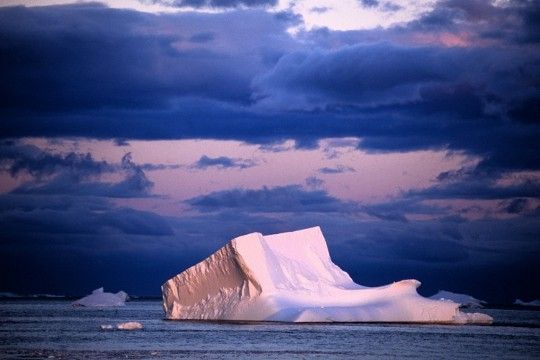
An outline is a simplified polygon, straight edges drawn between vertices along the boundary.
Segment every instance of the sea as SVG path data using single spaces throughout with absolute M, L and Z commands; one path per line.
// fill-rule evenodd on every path
M 496 320 L 492 326 L 479 326 L 345 323 L 317 324 L 204 322 L 200 321 L 165 321 L 160 300 L 130 301 L 124 307 L 108 308 L 92 308 L 72 307 L 68 300 L 0 300 L 0 358 L 5 359 L 368 359 L 540 359 L 540 311 L 529 309 L 481 309 Z M 138 321 L 145 327 L 141 330 L 102 330 L 101 325 L 113 325 L 129 321 Z

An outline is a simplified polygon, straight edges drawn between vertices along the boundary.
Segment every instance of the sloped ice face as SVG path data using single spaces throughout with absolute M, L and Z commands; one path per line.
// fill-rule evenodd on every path
M 379 287 L 365 287 L 354 283 L 349 275 L 331 261 L 326 242 L 319 227 L 267 236 L 255 233 L 238 237 L 200 263 L 188 269 L 167 281 L 162 287 L 164 310 L 168 319 L 185 319 L 310 322 L 410 322 L 451 323 L 490 323 L 493 318 L 482 314 L 468 314 L 460 312 L 457 303 L 431 300 L 418 295 L 416 288 L 421 284 L 416 280 L 405 280 Z

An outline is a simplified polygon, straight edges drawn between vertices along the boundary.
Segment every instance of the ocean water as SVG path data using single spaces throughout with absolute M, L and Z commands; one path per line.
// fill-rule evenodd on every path
M 327 324 L 233 323 L 181 321 L 165 321 L 160 301 L 135 301 L 127 303 L 125 307 L 103 309 L 73 308 L 68 301 L 34 300 L 22 300 L 10 301 L 2 300 L 0 304 L 0 358 L 53 359 L 181 359 L 185 358 L 206 359 L 331 359 L 410 358 L 441 359 L 540 359 L 540 311 L 482 309 L 496 319 L 493 326 L 461 326 L 382 324 Z M 145 329 L 136 331 L 100 330 L 100 324 L 115 324 L 127 321 L 140 321 Z

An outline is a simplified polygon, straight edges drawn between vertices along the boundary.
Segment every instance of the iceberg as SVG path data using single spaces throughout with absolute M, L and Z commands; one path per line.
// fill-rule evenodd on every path
M 116 328 L 119 330 L 139 330 L 143 328 L 143 325 L 140 323 L 135 321 L 132 321 L 128 322 L 117 324 Z
M 141 323 L 134 321 L 128 321 L 130 322 L 121 323 L 117 323 L 116 327 L 110 324 L 106 324 L 100 325 L 100 329 L 103 330 L 116 330 L 114 329 L 123 330 L 139 330 L 143 328 L 143 326 Z
M 11 299 L 31 299 L 29 298 L 38 299 L 58 299 L 65 298 L 65 296 L 64 295 L 44 294 L 33 294 L 27 295 L 23 294 L 19 294 L 11 292 L 0 292 L 0 298 Z
M 173 320 L 189 319 L 206 320 L 307 322 L 405 322 L 458 324 L 473 323 L 490 324 L 493 319 L 487 315 L 476 313 L 472 314 L 459 311 L 459 305 L 453 302 L 432 300 L 420 296 L 417 292 L 420 282 L 416 280 L 404 280 L 380 287 L 366 287 L 354 283 L 350 276 L 331 261 L 326 242 L 319 227 L 266 236 L 255 233 L 237 237 L 203 261 L 191 267 L 165 282 L 162 286 L 163 305 L 166 318 Z
M 434 295 L 429 297 L 430 299 L 437 300 L 448 301 L 452 301 L 458 304 L 464 308 L 480 308 L 484 306 L 487 302 L 486 301 L 477 299 L 470 295 L 450 292 L 450 291 L 441 290 Z
M 536 307 L 540 306 L 540 300 L 536 299 L 529 302 L 526 302 L 519 299 L 517 299 L 514 301 L 514 305 L 525 306 L 532 306 Z
M 128 294 L 123 291 L 120 291 L 116 293 L 110 293 L 104 292 L 103 287 L 98 289 L 94 290 L 91 294 L 73 302 L 72 305 L 74 306 L 97 307 L 120 306 L 125 305 L 125 302 L 129 299 Z

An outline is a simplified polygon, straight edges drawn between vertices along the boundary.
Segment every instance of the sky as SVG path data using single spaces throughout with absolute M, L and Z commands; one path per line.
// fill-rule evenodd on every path
M 375 286 L 413 277 L 423 282 L 419 292 L 428 296 L 440 290 L 466 293 L 496 304 L 540 298 L 540 106 L 540 3 L 526 0 L 401 0 L 111 0 L 100 2 L 57 0 L 6 0 L 0 8 L 0 292 L 81 295 L 99 287 L 141 295 L 160 295 L 160 285 L 172 276 L 203 259 L 235 237 L 252 232 L 268 234 L 321 225 L 333 260 L 362 285 Z

